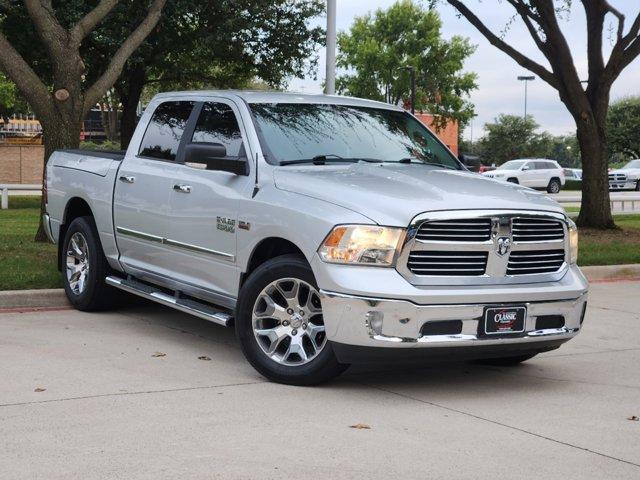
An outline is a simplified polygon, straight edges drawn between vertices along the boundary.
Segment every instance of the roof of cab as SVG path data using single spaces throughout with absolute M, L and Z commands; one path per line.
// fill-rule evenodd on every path
M 361 106 L 375 108 L 381 108 L 393 110 L 402 110 L 400 107 L 385 103 L 372 100 L 350 97 L 334 95 L 314 94 L 307 94 L 292 92 L 258 91 L 243 90 L 204 90 L 200 91 L 190 91 L 168 92 L 158 94 L 155 98 L 172 99 L 200 97 L 218 97 L 229 98 L 234 97 L 239 98 L 249 103 L 293 103 L 316 104 L 327 104 Z

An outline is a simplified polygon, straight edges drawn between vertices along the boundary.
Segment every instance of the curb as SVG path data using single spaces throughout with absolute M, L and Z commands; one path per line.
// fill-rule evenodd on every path
M 640 264 L 625 264 L 621 265 L 597 266 L 589 266 L 579 267 L 590 282 L 624 280 L 631 280 L 640 279 Z
M 71 307 L 65 294 L 64 289 L 41 289 L 39 290 L 22 290 L 0 291 L 0 310 L 17 309 Z M 598 266 L 589 266 L 579 267 L 590 282 L 623 281 L 627 280 L 629 281 L 640 280 L 640 264 L 628 264 L 624 265 Z
M 31 308 L 48 307 L 69 307 L 70 305 L 63 289 L 40 289 L 38 290 L 18 290 L 0 291 L 0 309 Z

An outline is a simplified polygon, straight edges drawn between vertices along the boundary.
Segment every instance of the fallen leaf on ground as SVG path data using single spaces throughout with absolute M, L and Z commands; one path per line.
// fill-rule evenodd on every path
M 370 429 L 372 428 L 368 425 L 363 423 L 358 423 L 354 425 L 350 425 L 349 429 L 350 428 L 357 429 Z
M 640 421 L 640 417 L 639 417 L 635 415 L 632 416 L 627 418 L 629 419 L 627 420 L 634 421 Z
M 160 352 L 156 352 L 151 355 L 153 357 L 162 357 L 166 356 L 166 353 Z
M 46 391 L 46 388 L 38 387 L 34 389 L 34 392 L 42 392 Z
M 210 357 L 206 356 L 199 356 L 198 359 L 201 360 L 206 361 L 210 361 L 211 359 Z

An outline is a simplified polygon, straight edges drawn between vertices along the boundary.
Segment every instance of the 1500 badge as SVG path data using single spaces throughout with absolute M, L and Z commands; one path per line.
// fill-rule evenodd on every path
M 236 221 L 233 219 L 218 216 L 217 219 L 217 229 L 226 232 L 230 233 L 234 233 L 235 231 L 235 227 Z

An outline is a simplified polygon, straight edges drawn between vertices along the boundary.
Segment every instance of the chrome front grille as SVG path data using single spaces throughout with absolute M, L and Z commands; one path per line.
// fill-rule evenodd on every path
M 485 273 L 488 255 L 488 252 L 470 252 L 448 251 L 414 251 L 409 254 L 408 266 L 409 270 L 416 275 L 445 276 L 479 276 Z
M 446 241 L 453 242 L 482 241 L 489 240 L 491 235 L 491 218 L 472 218 L 468 219 L 430 221 L 422 223 L 416 235 L 416 239 L 424 241 Z
M 433 212 L 417 216 L 409 227 L 406 241 L 398 260 L 397 269 L 413 285 L 470 285 L 523 283 L 533 281 L 557 281 L 568 267 L 567 222 L 566 216 L 560 213 L 508 210 L 503 211 L 487 210 L 461 210 Z
M 563 225 L 560 221 L 551 219 L 544 219 L 532 217 L 518 217 L 513 219 L 513 225 L 512 229 L 514 242 L 535 242 L 553 240 L 562 240 L 564 237 L 564 230 Z
M 627 180 L 627 175 L 622 173 L 618 173 L 614 174 L 610 174 L 608 175 L 609 181 L 624 182 L 628 181 Z
M 507 275 L 521 275 L 547 273 L 557 272 L 563 265 L 565 257 L 565 250 L 533 250 L 531 251 L 515 251 L 511 253 L 508 264 Z

